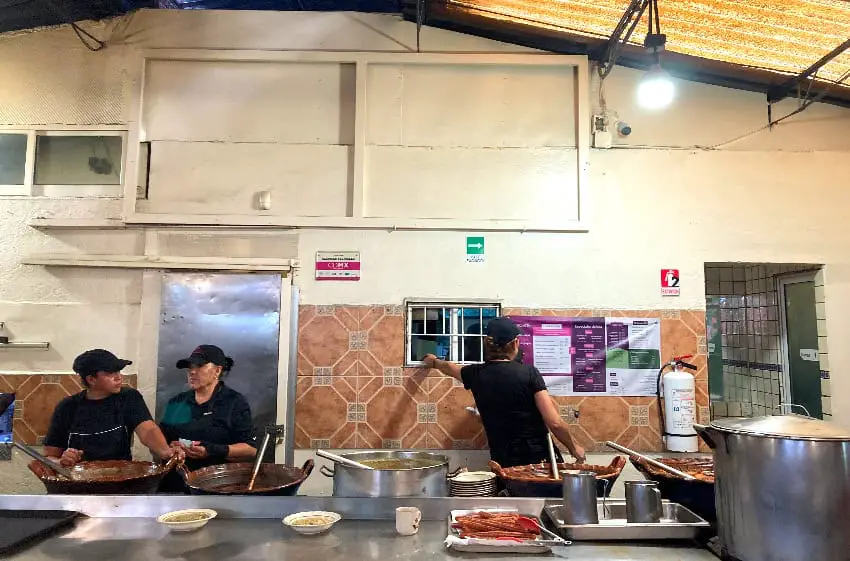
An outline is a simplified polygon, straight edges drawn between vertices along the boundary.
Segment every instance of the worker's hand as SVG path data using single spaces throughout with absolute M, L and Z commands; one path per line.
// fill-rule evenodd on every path
M 59 462 L 62 467 L 70 467 L 81 461 L 83 456 L 83 451 L 78 449 L 69 448 L 65 449 L 60 458 Z
M 203 459 L 207 457 L 208 453 L 204 446 L 194 445 L 190 447 L 185 449 L 186 457 L 193 459 Z
M 582 464 L 586 463 L 586 454 L 584 449 L 580 446 L 576 445 L 575 449 L 572 453 L 575 459 L 577 464 Z
M 186 457 L 186 451 L 183 446 L 178 443 L 180 442 L 172 442 L 169 447 L 167 454 L 161 458 L 167 460 L 168 460 L 174 457 L 180 462 L 184 461 Z
M 435 355 L 431 354 L 427 354 L 422 358 L 422 363 L 423 367 L 432 369 L 436 367 L 436 363 L 438 359 Z

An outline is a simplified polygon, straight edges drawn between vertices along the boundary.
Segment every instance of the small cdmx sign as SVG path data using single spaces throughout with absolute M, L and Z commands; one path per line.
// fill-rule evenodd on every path
M 661 296 L 680 296 L 680 287 L 679 285 L 680 279 L 679 269 L 661 269 Z

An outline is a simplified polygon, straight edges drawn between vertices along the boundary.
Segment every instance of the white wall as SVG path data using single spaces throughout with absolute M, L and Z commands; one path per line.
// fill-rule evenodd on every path
M 679 99 L 669 111 L 652 115 L 636 108 L 631 100 L 638 73 L 617 68 L 606 82 L 607 106 L 635 128 L 620 149 L 592 151 L 590 232 L 585 234 L 486 233 L 486 263 L 466 264 L 463 251 L 466 233 L 308 230 L 300 235 L 300 254 L 306 266 L 297 276 L 303 303 L 397 303 L 405 297 L 495 298 L 517 307 L 612 308 L 703 308 L 703 262 L 824 262 L 827 323 L 832 346 L 834 418 L 850 426 L 850 396 L 850 378 L 838 370 L 850 354 L 839 342 L 850 339 L 850 227 L 847 220 L 850 150 L 850 111 L 819 105 L 771 130 L 754 131 L 766 123 L 764 96 L 698 84 L 679 83 Z M 390 16 L 342 14 L 163 11 L 140 12 L 128 20 L 86 26 L 110 41 L 104 53 L 88 53 L 67 28 L 0 37 L 0 122 L 14 125 L 128 123 L 133 92 L 139 83 L 139 48 L 155 47 L 411 51 L 415 44 L 415 26 Z M 38 232 L 26 227 L 27 218 L 44 215 L 118 217 L 118 201 L 0 199 L 0 231 L 5 241 L 0 248 L 0 316 L 17 337 L 52 341 L 55 350 L 43 355 L 6 350 L 0 359 L 0 371 L 28 371 L 66 369 L 73 355 L 88 346 L 106 345 L 133 358 L 141 280 L 139 273 L 48 269 L 16 265 L 22 253 L 65 245 L 101 254 L 139 243 L 135 233 L 121 232 L 79 234 Z M 311 263 L 316 250 L 361 250 L 364 278 L 358 283 L 313 282 Z M 220 161 L 225 155 L 206 152 L 162 159 L 152 172 L 171 184 L 173 198 L 188 184 L 217 180 L 198 163 Z M 524 51 L 518 48 L 425 27 L 421 44 L 426 51 Z M 446 191 L 468 189 L 464 197 L 485 197 L 487 183 L 498 182 L 505 172 L 496 163 L 473 170 L 482 189 L 470 194 L 468 185 L 453 185 L 451 177 L 438 179 Z M 306 156 L 299 176 L 336 204 L 330 165 L 315 170 Z M 658 277 L 662 266 L 682 269 L 682 297 L 665 299 L 659 296 Z M 386 181 L 422 182 L 421 161 L 389 161 Z M 431 135 L 449 138 L 454 134 L 442 106 L 434 104 Z M 256 174 L 247 179 L 258 181 L 278 168 L 261 165 L 275 156 L 257 157 Z M 374 208 L 391 209 L 403 203 L 388 193 L 379 197 Z M 287 191 L 294 204 L 309 210 L 316 201 Z M 794 107 L 789 101 L 774 110 L 775 117 Z M 417 204 L 431 203 L 417 191 L 410 199 Z M 524 140 L 525 148 L 540 146 L 539 138 Z M 46 318 L 45 309 L 59 314 L 59 322 Z M 180 121 L 169 116 L 172 129 Z M 31 92 L 46 92 L 41 100 Z

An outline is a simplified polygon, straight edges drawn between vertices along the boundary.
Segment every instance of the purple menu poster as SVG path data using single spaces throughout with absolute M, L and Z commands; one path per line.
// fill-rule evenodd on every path
M 523 362 L 537 367 L 545 379 L 550 392 L 554 395 L 605 395 L 607 385 L 605 362 L 606 356 L 605 318 L 577 318 L 534 316 L 512 316 L 522 331 L 520 338 L 520 347 L 523 352 Z

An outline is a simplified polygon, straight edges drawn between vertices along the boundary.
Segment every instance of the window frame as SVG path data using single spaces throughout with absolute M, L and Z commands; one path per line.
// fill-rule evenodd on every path
M 404 367 L 418 367 L 422 365 L 422 361 L 415 361 L 411 359 L 412 337 L 423 334 L 413 334 L 413 311 L 421 308 L 427 315 L 427 310 L 431 308 L 438 309 L 450 309 L 450 326 L 448 334 L 436 334 L 432 335 L 448 337 L 450 341 L 448 360 L 460 365 L 476 364 L 476 361 L 460 361 L 460 347 L 462 338 L 469 336 L 463 333 L 458 311 L 462 309 L 479 309 L 479 317 L 483 317 L 483 310 L 488 309 L 495 309 L 495 317 L 502 317 L 502 302 L 494 300 L 481 300 L 477 299 L 457 300 L 450 299 L 432 300 L 408 299 L 404 301 L 405 309 L 405 348 Z M 483 335 L 470 335 L 483 338 Z
M 83 128 L 65 127 L 38 128 L 0 127 L 0 134 L 27 134 L 27 144 L 24 185 L 0 185 L 0 197 L 79 198 L 124 198 L 124 184 L 127 180 L 126 173 L 126 163 L 128 151 L 128 128 L 103 125 Z M 120 137 L 122 141 L 120 160 L 119 182 L 114 184 L 86 184 L 70 185 L 36 184 L 35 179 L 37 141 L 40 136 L 53 137 L 66 136 L 113 136 Z

